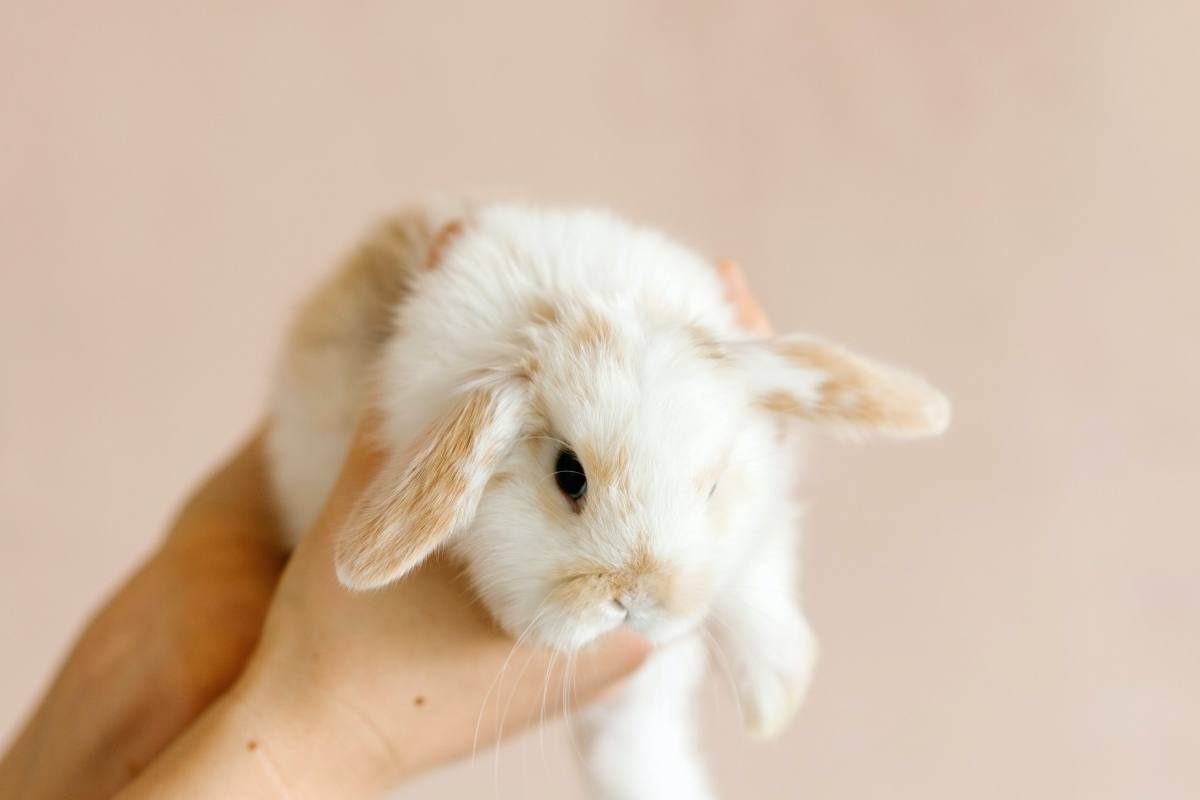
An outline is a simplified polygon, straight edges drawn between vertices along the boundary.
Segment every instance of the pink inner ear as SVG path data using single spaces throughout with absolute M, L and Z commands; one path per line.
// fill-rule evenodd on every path
M 462 220 L 455 219 L 447 223 L 435 234 L 427 256 L 425 265 L 427 269 L 433 269 L 437 267 L 445 253 L 452 243 L 464 231 L 464 224 Z
M 469 395 L 425 433 L 415 455 L 406 463 L 402 457 L 393 457 L 369 489 L 358 510 L 336 544 L 339 579 L 348 587 L 362 589 L 379 587 L 395 580 L 417 565 L 452 534 L 465 515 L 463 506 L 477 501 L 478 490 L 472 490 L 489 448 L 482 447 L 481 439 L 495 424 L 496 411 L 493 392 L 481 389 Z

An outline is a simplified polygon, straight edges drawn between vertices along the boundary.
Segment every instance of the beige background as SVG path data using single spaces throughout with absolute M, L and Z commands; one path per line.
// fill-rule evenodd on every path
M 506 4 L 294 3 L 22 3 L 3 0 L 0 28 L 0 736 L 10 733 L 85 615 L 152 545 L 178 497 L 257 417 L 278 333 L 291 305 L 376 214 L 414 199 L 479 190 L 600 203 L 662 225 L 710 252 L 742 258 L 779 327 L 812 329 L 923 370 L 955 398 L 957 419 L 951 436 L 934 444 L 819 448 L 812 474 L 806 596 L 826 652 L 810 705 L 786 738 L 763 747 L 742 737 L 720 687 L 706 695 L 708 745 L 729 798 L 1179 798 L 1200 796 L 1200 533 L 1197 478 L 1200 121 L 1195 2 L 863 2 Z M 557 734 L 542 755 L 535 739 L 422 780 L 411 797 L 575 797 L 578 790 Z

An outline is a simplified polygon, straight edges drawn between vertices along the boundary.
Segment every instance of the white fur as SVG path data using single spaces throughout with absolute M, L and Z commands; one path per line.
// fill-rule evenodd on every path
M 374 380 L 388 446 L 403 452 L 469 387 L 520 379 L 518 364 L 537 364 L 528 392 L 549 430 L 549 440 L 504 439 L 497 480 L 484 489 L 474 514 L 445 543 L 463 562 L 481 600 L 505 629 L 562 650 L 577 649 L 624 622 L 661 646 L 636 677 L 605 703 L 588 711 L 583 734 L 589 781 L 596 798 L 712 798 L 695 742 L 691 696 L 703 669 L 702 625 L 707 624 L 730 662 L 748 727 L 767 735 L 780 730 L 804 695 L 815 657 L 816 645 L 797 603 L 797 511 L 792 499 L 795 454 L 786 446 L 779 419 L 758 406 L 764 354 L 736 356 L 751 338 L 737 327 L 718 278 L 707 261 L 650 229 L 635 227 L 605 213 L 495 206 L 474 213 L 432 269 L 421 274 L 396 312 L 396 326 L 369 374 L 360 357 L 328 352 L 310 370 L 283 369 L 274 398 L 270 448 L 275 486 L 293 538 L 310 526 L 336 475 L 369 385 Z M 581 561 L 620 571 L 639 547 L 647 547 L 655 563 L 702 590 L 693 606 L 672 613 L 635 585 L 628 595 L 585 608 L 558 606 L 550 597 L 564 570 Z M 562 514 L 545 508 L 559 442 L 593 452 L 626 454 L 623 486 L 590 485 L 584 513 L 572 514 L 561 495 Z M 783 387 L 805 403 L 816 402 L 824 372 L 792 368 Z M 614 335 L 597 348 L 580 345 L 571 331 L 598 317 Z M 705 357 L 693 337 L 697 329 L 734 346 L 726 357 Z M 548 302 L 556 309 L 556 324 L 539 323 L 530 310 Z M 492 475 L 468 475 L 473 492 Z M 720 478 L 711 499 L 702 475 Z

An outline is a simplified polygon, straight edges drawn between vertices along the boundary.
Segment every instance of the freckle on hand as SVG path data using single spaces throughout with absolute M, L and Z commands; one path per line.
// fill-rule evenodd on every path
M 416 696 L 413 701 L 414 707 L 421 707 L 425 704 L 426 700 L 423 696 Z
M 248 751 L 253 751 L 257 749 L 258 745 L 257 740 L 248 740 L 246 747 Z

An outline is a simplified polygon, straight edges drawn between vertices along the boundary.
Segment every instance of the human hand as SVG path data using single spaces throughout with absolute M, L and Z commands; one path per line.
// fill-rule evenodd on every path
M 258 637 L 262 621 L 285 560 L 272 517 L 259 436 L 253 437 L 186 502 L 161 545 L 90 622 L 34 715 L 0 764 L 0 796 L 106 798 L 126 784 L 238 677 Z M 717 266 L 742 324 L 761 333 L 770 332 L 765 317 L 749 293 L 739 267 L 727 260 Z M 433 565 L 405 581 L 414 598 L 428 590 L 430 598 L 450 593 L 463 609 L 467 603 L 445 565 Z M 501 733 L 494 709 L 477 721 L 481 730 Z M 513 707 L 512 721 L 520 717 L 520 707 Z
M 28 798 L 109 798 L 143 769 L 238 677 L 255 644 L 271 597 L 286 560 L 271 515 L 259 436 L 254 436 L 186 501 L 158 548 L 90 620 L 49 689 L 0 764 L 0 796 Z
M 726 288 L 726 297 L 735 308 L 737 321 L 744 328 L 763 335 L 769 335 L 773 332 L 770 323 L 764 311 L 751 293 L 740 265 L 735 260 L 723 259 L 717 262 L 717 271 Z
M 303 794 L 369 795 L 379 793 L 419 771 L 490 743 L 548 713 L 554 713 L 564 699 L 562 663 L 552 653 L 514 644 L 471 603 L 470 593 L 452 564 L 434 560 L 382 592 L 354 593 L 339 585 L 333 569 L 333 542 L 383 457 L 372 447 L 369 428 L 359 434 L 337 485 L 318 520 L 299 547 L 277 592 L 260 648 L 236 689 L 129 793 L 129 797 L 165 794 L 181 797 L 206 797 L 229 791 L 232 764 L 241 778 L 240 795 L 278 791 Z M 582 703 L 634 668 L 645 654 L 645 643 L 620 630 L 578 656 L 582 679 L 573 683 Z M 723 262 L 717 267 L 742 324 L 764 334 L 770 329 L 735 263 Z
M 369 796 L 378 794 L 422 770 L 483 746 L 560 709 L 564 702 L 584 703 L 633 670 L 646 654 L 648 646 L 629 631 L 616 632 L 573 658 L 569 674 L 564 658 L 538 648 L 516 644 L 489 621 L 452 564 L 443 560 L 431 562 L 382 592 L 350 592 L 337 581 L 333 565 L 333 542 L 383 457 L 373 446 L 370 421 L 361 427 L 338 481 L 320 516 L 294 554 L 277 591 L 259 647 L 239 683 L 129 789 L 124 797 L 267 797 L 283 791 L 290 796 Z

